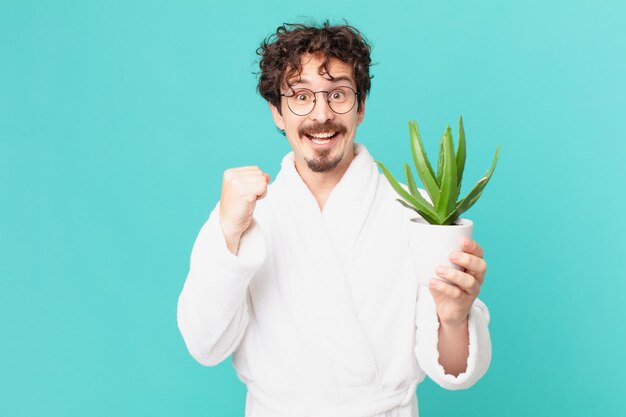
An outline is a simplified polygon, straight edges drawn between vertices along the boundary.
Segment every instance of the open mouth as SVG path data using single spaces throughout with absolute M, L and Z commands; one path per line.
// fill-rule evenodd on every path
M 315 144 L 321 145 L 329 143 L 335 138 L 338 136 L 339 132 L 335 131 L 329 131 L 331 132 L 326 132 L 311 134 L 305 134 L 305 135 L 309 140 Z

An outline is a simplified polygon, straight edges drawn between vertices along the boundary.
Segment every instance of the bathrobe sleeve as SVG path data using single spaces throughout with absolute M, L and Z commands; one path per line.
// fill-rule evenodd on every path
M 445 374 L 444 368 L 439 364 L 438 337 L 439 322 L 436 312 L 434 299 L 426 286 L 419 285 L 418 300 L 416 310 L 416 343 L 415 352 L 419 365 L 432 380 L 445 389 L 456 390 L 469 388 L 479 380 L 485 373 L 489 366 L 491 358 L 491 342 L 488 327 L 490 316 L 486 305 L 479 299 L 475 300 L 470 310 L 468 323 L 469 337 L 469 353 L 466 371 L 456 376 L 449 374 Z
M 234 255 L 228 250 L 219 219 L 219 202 L 199 232 L 192 249 L 189 272 L 178 300 L 177 311 L 178 326 L 187 347 L 192 357 L 204 366 L 212 366 L 222 362 L 237 348 L 245 333 L 249 319 L 248 308 L 248 284 L 265 259 L 266 253 L 265 241 L 255 219 L 241 238 L 238 254 Z

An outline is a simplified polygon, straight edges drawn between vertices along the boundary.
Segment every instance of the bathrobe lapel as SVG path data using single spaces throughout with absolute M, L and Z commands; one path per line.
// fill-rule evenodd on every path
M 356 156 L 340 181 L 332 191 L 325 205 L 322 215 L 341 261 L 347 274 L 350 270 L 350 266 L 355 259 L 357 252 L 357 243 L 371 209 L 378 184 L 379 173 L 370 154 L 364 146 L 356 143 Z
M 350 260 L 356 257 L 355 250 L 360 233 L 367 218 L 376 189 L 378 174 L 370 154 L 362 145 L 357 145 L 357 155 L 346 172 L 329 197 L 323 214 L 320 210 L 312 194 L 295 169 L 293 153 L 286 155 L 281 166 L 281 170 L 272 185 L 272 189 L 277 219 L 282 225 L 277 245 L 280 250 L 276 256 L 289 256 L 290 263 L 281 262 L 288 271 L 280 275 L 288 278 L 279 285 L 285 289 L 285 294 L 295 320 L 302 325 L 297 328 L 307 329 L 307 333 L 302 335 L 310 345 L 331 359 L 337 383 L 346 386 L 369 384 L 376 378 L 376 367 L 372 350 L 361 328 L 353 302 L 347 278 Z

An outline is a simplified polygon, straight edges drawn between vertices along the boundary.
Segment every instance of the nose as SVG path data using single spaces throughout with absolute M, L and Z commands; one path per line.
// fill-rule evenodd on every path
M 309 115 L 310 119 L 318 122 L 323 123 L 334 118 L 335 113 L 330 107 L 327 98 L 326 92 L 321 91 L 315 94 L 315 103 L 313 109 Z

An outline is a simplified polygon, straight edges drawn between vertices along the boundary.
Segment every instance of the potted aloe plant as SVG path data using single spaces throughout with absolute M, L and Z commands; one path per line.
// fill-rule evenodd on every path
M 416 185 L 411 168 L 405 163 L 407 186 L 401 185 L 381 162 L 375 161 L 393 188 L 401 198 L 397 199 L 402 205 L 416 212 L 420 216 L 411 219 L 409 244 L 417 278 L 421 284 L 427 285 L 430 278 L 435 277 L 435 269 L 437 265 L 445 265 L 460 269 L 457 265 L 451 263 L 448 259 L 449 252 L 459 250 L 462 237 L 471 237 L 473 222 L 459 216 L 473 206 L 480 197 L 496 166 L 500 148 L 498 144 L 491 167 L 464 198 L 459 199 L 466 157 L 466 144 L 462 118 L 459 117 L 459 137 L 458 146 L 455 153 L 451 129 L 448 125 L 440 143 L 437 171 L 435 172 L 427 156 L 415 121 L 409 123 L 411 151 L 415 168 L 427 195 L 422 195 Z

